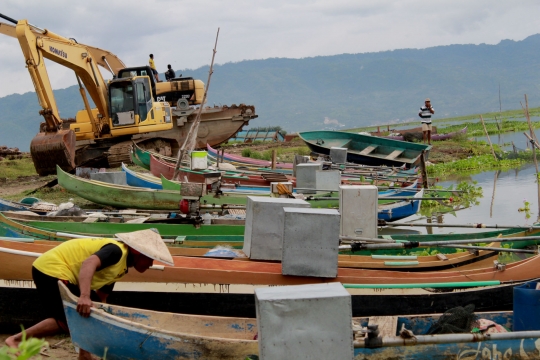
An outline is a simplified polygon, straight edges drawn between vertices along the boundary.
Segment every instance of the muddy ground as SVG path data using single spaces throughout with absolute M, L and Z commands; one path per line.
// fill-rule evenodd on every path
M 32 176 L 20 177 L 17 179 L 12 180 L 8 180 L 0 178 L 0 199 L 6 196 L 18 194 L 25 191 L 33 190 L 40 187 L 44 185 L 50 181 L 50 177 L 39 177 L 38 175 Z

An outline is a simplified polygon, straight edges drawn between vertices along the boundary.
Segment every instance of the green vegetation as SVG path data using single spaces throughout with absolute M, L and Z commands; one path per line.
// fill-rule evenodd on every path
M 523 121 L 497 121 L 495 122 L 486 122 L 486 129 L 489 135 L 495 134 L 499 134 L 511 132 L 521 132 L 525 131 L 529 134 L 529 127 L 527 122 Z M 467 124 L 468 129 L 467 136 L 486 136 L 482 125 L 480 121 L 477 122 L 467 122 L 456 125 L 452 125 L 441 129 L 444 133 L 448 133 L 460 130 Z M 532 122 L 533 129 L 540 128 L 540 122 Z
M 300 146 L 296 147 L 280 147 L 274 148 L 277 152 L 276 156 L 280 162 L 292 162 L 294 158 L 294 155 L 309 155 L 311 150 L 306 146 Z M 241 153 L 242 156 L 247 157 L 254 159 L 259 159 L 264 160 L 271 161 L 272 157 L 272 149 L 268 150 L 261 151 L 257 151 L 250 148 L 244 148 Z
M 443 134 L 454 132 L 460 130 L 467 124 L 468 130 L 467 136 L 483 136 L 484 133 L 480 118 L 481 114 L 485 122 L 489 134 L 497 134 L 516 131 L 528 131 L 529 127 L 526 121 L 517 121 L 511 119 L 524 119 L 525 115 L 523 110 L 509 110 L 501 112 L 492 112 L 455 117 L 446 118 L 433 120 L 433 125 L 437 126 L 437 132 Z M 399 123 L 379 125 L 375 125 L 344 130 L 350 132 L 374 132 L 379 128 L 384 136 L 389 132 L 383 128 L 388 127 L 393 128 L 406 126 L 411 127 L 420 127 L 420 120 L 407 123 Z M 536 117 L 540 116 L 540 107 L 528 109 L 531 117 Z M 533 122 L 533 128 L 540 128 L 540 122 Z
M 25 360 L 30 358 L 40 353 L 42 347 L 49 345 L 44 339 L 31 338 L 27 339 L 23 328 L 23 336 L 22 340 L 19 344 L 18 348 L 12 348 L 7 346 L 7 345 L 0 348 L 0 360 Z
M 5 159 L 0 162 L 0 179 L 6 179 L 11 180 L 15 179 L 19 177 L 30 176 L 37 176 L 33 163 L 30 156 L 25 156 L 21 159 Z M 51 179 L 55 178 L 52 175 Z
M 469 158 L 458 160 L 451 162 L 442 163 L 427 167 L 428 175 L 433 176 L 443 176 L 460 172 L 470 172 L 472 171 L 477 172 L 498 169 L 507 169 L 519 167 L 529 160 L 524 157 L 518 157 L 513 159 L 507 158 L 508 159 L 495 160 L 491 154 L 486 154 L 482 155 L 470 156 Z

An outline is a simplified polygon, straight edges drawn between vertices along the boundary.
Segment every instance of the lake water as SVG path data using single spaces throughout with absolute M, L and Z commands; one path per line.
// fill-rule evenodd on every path
M 470 182 L 477 181 L 477 186 L 481 186 L 483 190 L 483 197 L 479 199 L 479 204 L 466 209 L 459 210 L 452 214 L 448 213 L 442 215 L 442 224 L 462 224 L 483 223 L 488 225 L 519 226 L 532 225 L 538 219 L 538 192 L 536 180 L 536 170 L 534 164 L 526 164 L 520 168 L 504 171 L 490 171 L 474 175 L 458 176 L 436 184 L 445 187 L 465 181 Z M 478 230 L 470 228 L 451 228 L 435 227 L 429 229 L 425 227 L 413 227 L 423 233 L 432 233 L 473 232 Z M 425 216 L 415 215 L 400 222 L 419 222 L 424 223 L 428 220 Z M 525 200 L 529 202 L 530 212 L 521 212 L 517 210 L 523 208 Z M 431 218 L 436 219 L 435 213 Z
M 498 144 L 504 150 L 511 151 L 513 148 L 511 144 L 513 143 L 518 149 L 523 150 L 531 147 L 530 143 L 523 133 L 523 131 L 519 132 L 514 132 L 494 135 L 490 135 L 490 139 L 493 144 Z M 477 141 L 482 140 L 487 142 L 487 137 L 482 136 L 471 138 Z M 537 138 L 540 138 L 540 129 L 536 129 L 535 132 Z M 526 134 L 529 134 L 528 130 Z

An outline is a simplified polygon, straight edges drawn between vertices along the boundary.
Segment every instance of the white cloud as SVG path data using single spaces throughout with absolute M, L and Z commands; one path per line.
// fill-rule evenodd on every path
M 196 68 L 210 63 L 217 27 L 221 28 L 216 58 L 218 64 L 243 60 L 276 57 L 300 58 L 312 56 L 370 52 L 404 48 L 424 48 L 438 45 L 480 43 L 496 44 L 503 39 L 521 40 L 530 35 L 538 33 L 537 20 L 540 14 L 540 1 L 524 0 L 518 2 L 483 0 L 441 0 L 437 1 L 417 0 L 359 0 L 310 1 L 306 0 L 286 1 L 241 0 L 233 1 L 205 0 L 197 1 L 175 0 L 159 0 L 155 1 L 127 0 L 80 2 L 61 0 L 42 1 L 36 0 L 3 0 L 0 12 L 15 19 L 27 19 L 32 24 L 49 30 L 66 37 L 73 37 L 80 42 L 106 49 L 116 54 L 130 67 L 147 63 L 149 53 L 154 53 L 158 69 L 163 72 L 169 62 L 175 69 Z M 1 66 L 0 71 L 0 96 L 33 90 L 17 40 L 0 35 Z M 51 64 L 48 69 L 54 88 L 63 88 L 77 83 L 70 71 Z

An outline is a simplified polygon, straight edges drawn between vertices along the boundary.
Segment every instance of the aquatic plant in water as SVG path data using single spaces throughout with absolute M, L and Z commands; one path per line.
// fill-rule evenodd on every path
M 518 212 L 524 212 L 525 214 L 525 218 L 528 219 L 531 217 L 530 210 L 530 203 L 525 199 L 523 199 L 523 203 L 524 203 L 523 207 L 518 208 Z

